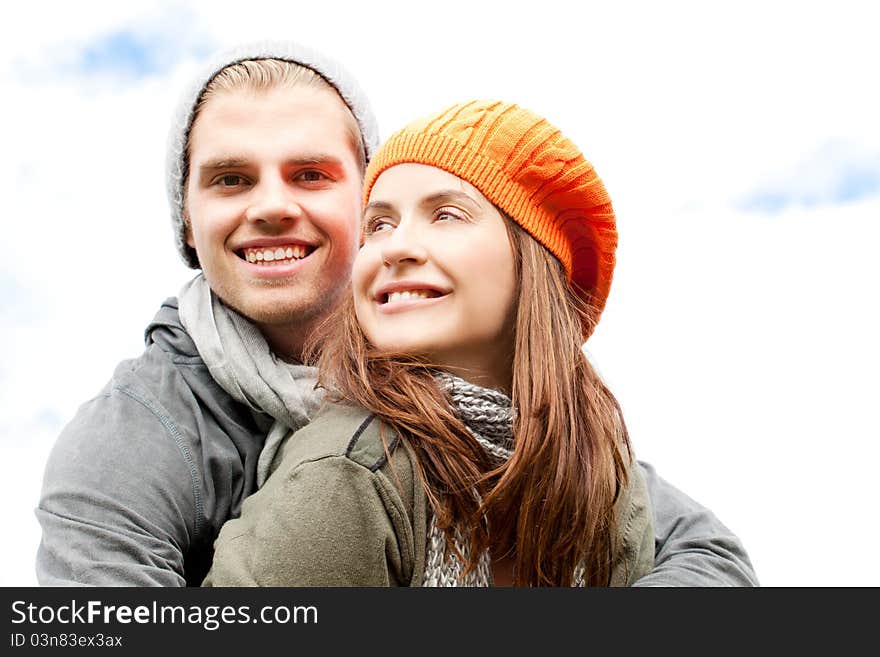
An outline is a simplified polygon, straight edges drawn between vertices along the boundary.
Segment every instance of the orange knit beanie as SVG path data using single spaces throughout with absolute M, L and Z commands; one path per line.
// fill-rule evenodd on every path
M 614 268 L 617 239 L 615 216 L 608 193 L 592 166 L 574 144 L 543 118 L 514 104 L 496 101 L 472 101 L 455 105 L 429 117 L 415 121 L 391 136 L 374 155 L 365 173 L 364 204 L 368 201 L 373 184 L 384 170 L 401 163 L 419 163 L 437 167 L 471 183 L 490 201 L 512 218 L 561 261 L 575 290 L 596 309 L 595 321 L 603 310 L 610 288 Z

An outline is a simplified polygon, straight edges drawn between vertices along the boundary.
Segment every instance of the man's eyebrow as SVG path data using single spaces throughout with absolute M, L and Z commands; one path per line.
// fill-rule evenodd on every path
M 199 165 L 199 171 L 212 171 L 233 168 L 238 168 L 246 166 L 249 162 L 246 158 L 238 157 L 220 157 L 213 159 L 207 160 Z
M 223 156 L 206 160 L 199 166 L 199 170 L 208 172 L 225 169 L 234 168 L 241 168 L 249 165 L 253 162 L 249 158 L 238 156 Z M 289 166 L 334 165 L 341 165 L 342 161 L 338 156 L 324 153 L 311 153 L 286 159 L 285 164 Z
M 334 165 L 341 165 L 342 161 L 338 156 L 326 153 L 312 153 L 286 159 L 285 163 L 289 165 L 301 166 L 327 164 Z

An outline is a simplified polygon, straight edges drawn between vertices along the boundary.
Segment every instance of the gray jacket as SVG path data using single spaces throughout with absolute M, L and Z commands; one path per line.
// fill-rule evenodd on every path
M 242 501 L 256 489 L 256 464 L 272 418 L 257 414 L 230 397 L 213 379 L 178 317 L 177 300 L 167 299 L 146 331 L 146 350 L 140 357 L 122 362 L 103 391 L 81 407 L 59 437 L 49 457 L 36 514 L 43 530 L 35 564 L 40 585 L 155 586 L 199 585 L 211 566 L 214 542 L 224 521 L 239 516 Z M 656 538 L 655 570 L 636 585 L 683 586 L 750 586 L 758 583 L 747 555 L 739 540 L 712 513 L 661 479 L 650 465 L 641 464 L 653 507 Z

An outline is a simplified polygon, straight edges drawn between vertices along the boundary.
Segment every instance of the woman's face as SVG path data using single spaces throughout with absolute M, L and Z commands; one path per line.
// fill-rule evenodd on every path
M 377 348 L 424 356 L 439 366 L 480 385 L 509 389 L 512 361 L 514 302 L 517 289 L 513 251 L 502 214 L 473 186 L 454 175 L 435 167 L 410 163 L 393 166 L 382 173 L 373 186 L 366 211 L 363 244 L 354 262 L 352 282 L 357 318 L 369 341 Z

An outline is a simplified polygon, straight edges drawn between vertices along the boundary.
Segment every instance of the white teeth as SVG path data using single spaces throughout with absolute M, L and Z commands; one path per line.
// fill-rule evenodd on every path
M 392 302 L 408 300 L 414 298 L 420 298 L 422 299 L 429 298 L 428 292 L 423 290 L 415 290 L 411 291 L 406 291 L 392 292 L 388 294 L 387 304 Z
M 285 247 L 280 247 L 259 249 L 249 248 L 244 250 L 244 257 L 248 262 L 255 263 L 289 264 L 289 261 L 301 259 L 308 255 L 308 247 L 301 245 L 292 245 Z

